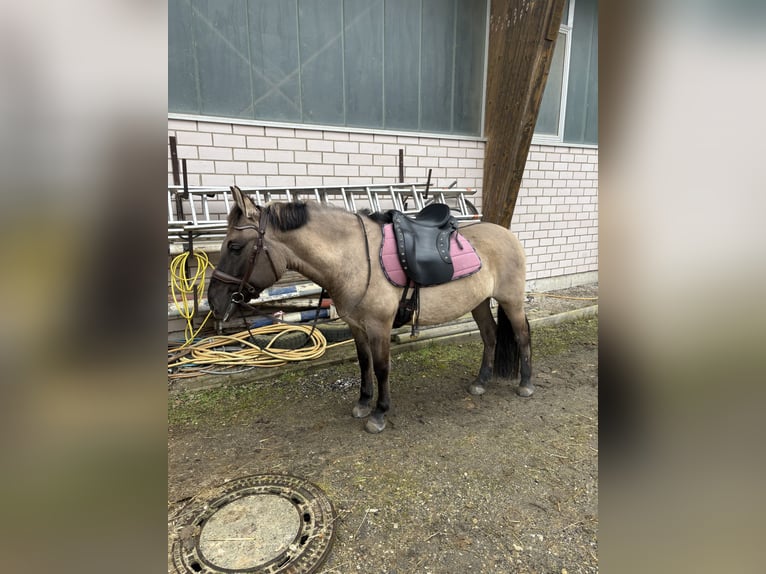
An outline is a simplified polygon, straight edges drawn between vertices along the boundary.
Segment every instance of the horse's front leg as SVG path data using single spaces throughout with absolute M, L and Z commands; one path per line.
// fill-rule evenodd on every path
M 385 415 L 390 407 L 389 373 L 390 369 L 390 328 L 380 330 L 373 334 L 368 332 L 374 372 L 378 383 L 378 397 L 376 406 L 366 423 L 365 429 L 371 433 L 378 433 L 385 429 Z
M 350 327 L 354 338 L 361 375 L 360 396 L 358 401 L 353 408 L 352 413 L 355 418 L 365 418 L 372 412 L 371 402 L 373 394 L 373 368 L 372 355 L 368 338 L 366 332 L 357 327 Z

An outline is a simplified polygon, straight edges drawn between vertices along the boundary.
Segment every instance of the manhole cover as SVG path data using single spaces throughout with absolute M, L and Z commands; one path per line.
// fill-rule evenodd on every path
M 299 478 L 283 475 L 256 475 L 233 480 L 219 487 L 214 498 L 187 510 L 180 522 L 172 547 L 172 558 L 176 570 L 181 574 L 194 573 L 212 574 L 243 572 L 261 574 L 308 574 L 315 571 L 327 557 L 333 540 L 334 528 L 334 512 L 331 502 L 317 486 Z

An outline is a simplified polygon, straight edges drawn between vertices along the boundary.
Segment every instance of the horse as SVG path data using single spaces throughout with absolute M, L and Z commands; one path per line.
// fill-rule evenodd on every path
M 215 318 L 220 320 L 276 282 L 288 269 L 296 271 L 313 281 L 329 293 L 340 317 L 347 323 L 353 336 L 361 375 L 360 395 L 352 410 L 354 418 L 366 419 L 365 430 L 377 434 L 385 429 L 385 416 L 391 405 L 389 385 L 391 331 L 403 290 L 387 279 L 375 253 L 383 237 L 382 224 L 371 214 L 355 213 L 311 200 L 303 202 L 271 202 L 263 206 L 257 205 L 235 185 L 231 187 L 235 202 L 228 216 L 228 228 L 221 247 L 220 259 L 211 277 L 208 292 L 208 302 Z M 419 325 L 435 325 L 453 320 L 470 311 L 479 328 L 483 349 L 480 370 L 467 391 L 474 395 L 481 395 L 492 378 L 521 378 L 515 393 L 522 397 L 530 397 L 535 389 L 531 379 L 531 336 L 524 305 L 526 263 L 523 249 L 517 237 L 507 228 L 488 222 L 478 222 L 460 227 L 460 234 L 469 241 L 481 259 L 480 270 L 467 277 L 420 289 Z M 496 323 L 491 311 L 491 297 L 498 302 Z M 373 409 L 373 375 L 377 381 L 377 401 Z

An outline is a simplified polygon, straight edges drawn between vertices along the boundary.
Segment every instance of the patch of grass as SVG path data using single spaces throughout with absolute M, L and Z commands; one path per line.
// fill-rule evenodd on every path
M 256 416 L 261 413 L 272 413 L 276 407 L 284 403 L 289 383 L 296 378 L 295 373 L 285 373 L 283 381 L 281 376 L 275 381 L 237 384 L 170 396 L 168 404 L 168 422 L 171 427 L 178 426 L 186 427 L 195 426 L 204 420 L 206 425 L 215 425 L 217 421 L 223 424 L 237 418 L 238 414 L 247 413 L 248 417 Z
M 342 366 L 328 367 L 318 370 L 309 366 L 298 369 L 287 369 L 268 381 L 234 384 L 196 392 L 171 395 L 168 404 L 168 420 L 170 427 L 194 427 L 203 422 L 207 425 L 225 424 L 237 419 L 240 414 L 246 414 L 248 418 L 260 415 L 273 416 L 276 410 L 290 403 L 290 396 L 297 388 L 310 379 L 315 381 L 319 372 L 319 380 L 332 381 L 342 374 L 358 376 L 356 365 L 347 363 Z M 446 343 L 435 342 L 420 349 L 402 352 L 394 357 L 392 369 L 400 380 L 409 371 L 421 373 L 427 371 L 432 376 L 477 368 L 481 358 L 482 342 Z M 534 328 L 532 334 L 533 362 L 535 357 L 552 356 L 566 352 L 576 345 L 596 345 L 598 336 L 598 317 L 590 317 L 556 325 Z M 471 358 L 472 363 L 467 365 L 467 357 Z
M 534 328 L 532 332 L 532 342 L 533 356 L 551 356 L 567 352 L 573 345 L 595 345 L 598 341 L 598 317 L 588 317 L 572 321 L 568 321 L 555 325 Z

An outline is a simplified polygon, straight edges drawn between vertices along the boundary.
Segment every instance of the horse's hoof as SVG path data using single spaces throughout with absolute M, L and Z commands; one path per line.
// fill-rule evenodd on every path
M 356 404 L 352 410 L 352 414 L 354 418 L 366 418 L 372 411 L 371 406 L 367 406 Z
M 473 383 L 469 386 L 468 391 L 471 395 L 478 396 L 482 395 L 486 392 L 486 388 L 484 385 L 480 385 L 475 383 Z
M 367 421 L 365 426 L 365 430 L 371 434 L 375 434 L 379 433 L 383 431 L 386 425 L 385 419 L 382 419 L 379 421 L 371 417 Z
M 519 396 L 524 397 L 529 397 L 534 393 L 535 389 L 534 385 L 528 384 L 530 385 L 520 385 L 516 391 Z

